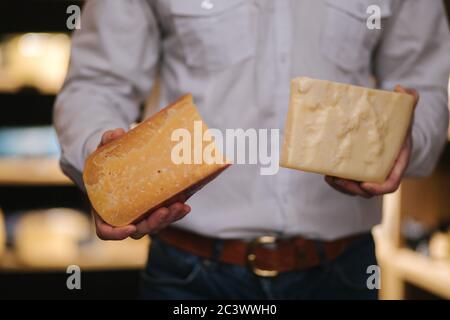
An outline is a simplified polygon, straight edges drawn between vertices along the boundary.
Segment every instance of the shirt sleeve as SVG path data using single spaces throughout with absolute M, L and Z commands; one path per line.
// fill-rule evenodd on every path
M 381 88 L 392 91 L 396 84 L 417 89 L 420 95 L 420 100 L 415 111 L 415 116 L 412 130 L 413 146 L 411 160 L 406 173 L 407 176 L 421 177 L 431 174 L 447 141 L 448 113 L 446 88 L 450 70 L 450 35 L 444 7 L 442 1 L 409 0 L 400 2 L 400 6 L 394 11 L 392 16 L 383 27 L 383 36 L 375 57 L 375 68 L 374 72 Z
M 117 1 L 97 0 L 86 2 L 81 18 L 81 29 L 76 31 L 72 38 L 71 59 L 68 74 L 62 89 L 56 100 L 54 110 L 54 123 L 62 150 L 60 163 L 63 171 L 80 187 L 84 189 L 81 173 L 87 156 L 96 149 L 104 131 L 117 128 L 128 129 L 131 123 L 137 120 L 141 103 L 149 95 L 154 77 L 159 56 L 159 31 L 152 9 L 146 2 L 138 0 Z

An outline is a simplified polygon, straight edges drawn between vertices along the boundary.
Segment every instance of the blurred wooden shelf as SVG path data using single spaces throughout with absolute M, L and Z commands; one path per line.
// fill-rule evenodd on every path
M 144 269 L 147 259 L 150 242 L 150 238 L 146 236 L 138 240 L 129 238 L 119 241 L 102 241 L 96 236 L 94 226 L 92 222 L 93 218 L 85 216 L 84 212 L 75 209 L 65 208 L 53 208 L 30 211 L 19 218 L 13 229 L 13 246 L 7 247 L 0 256 L 0 273 L 15 272 L 66 272 L 67 266 L 76 265 L 83 271 L 101 270 Z
M 377 248 L 377 256 L 381 269 L 382 282 L 381 283 L 381 299 L 405 299 L 405 285 L 408 283 L 442 298 L 446 299 L 450 299 L 450 261 L 433 259 L 406 248 L 399 248 L 393 245 L 383 234 L 379 225 L 374 230 Z
M 99 239 L 97 245 L 81 249 L 78 258 L 72 261 L 68 261 L 63 263 L 59 262 L 43 262 L 38 265 L 31 265 L 23 262 L 13 249 L 9 248 L 5 250 L 4 254 L 0 258 L 0 272 L 66 272 L 66 268 L 70 265 L 78 265 L 82 271 L 119 270 L 143 269 L 146 265 L 149 245 L 149 238 L 145 237 L 140 240 L 125 240 L 128 241 L 135 241 L 135 245 L 129 246 L 123 242 L 102 242 Z
M 0 158 L 0 184 L 21 185 L 69 185 L 74 184 L 61 172 L 57 158 Z
M 445 261 L 435 260 L 408 249 L 399 249 L 396 253 L 394 261 L 393 260 L 394 266 L 406 281 L 443 298 L 450 299 L 450 261 Z

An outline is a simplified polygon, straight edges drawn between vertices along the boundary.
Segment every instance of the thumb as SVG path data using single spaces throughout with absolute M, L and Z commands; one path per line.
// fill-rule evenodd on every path
M 125 134 L 125 130 L 121 128 L 118 128 L 114 130 L 109 130 L 103 133 L 99 147 L 109 143 L 114 140 L 120 137 Z
M 394 92 L 403 93 L 411 95 L 415 100 L 415 106 L 416 106 L 419 99 L 419 94 L 417 90 L 412 88 L 407 88 L 400 85 L 396 85 L 394 89 Z

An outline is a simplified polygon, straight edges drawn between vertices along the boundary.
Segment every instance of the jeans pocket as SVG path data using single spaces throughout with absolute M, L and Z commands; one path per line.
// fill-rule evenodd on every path
M 161 242 L 156 239 L 153 239 L 150 249 L 149 256 L 146 268 L 141 274 L 141 279 L 144 284 L 155 285 L 176 285 L 180 286 L 187 285 L 193 282 L 197 276 L 202 270 L 202 264 L 200 258 L 172 247 Z
M 368 290 L 367 281 L 368 275 L 364 272 L 362 272 L 359 270 L 356 271 L 337 267 L 333 269 L 333 271 L 336 278 L 342 285 L 351 289 L 358 290 Z
M 159 276 L 154 274 L 150 274 L 146 271 L 141 272 L 141 279 L 144 283 L 151 284 L 177 285 L 179 286 L 188 285 L 194 280 L 201 270 L 201 264 L 195 266 L 191 272 L 188 275 L 179 277 L 180 276 Z
M 343 286 L 353 290 L 365 291 L 369 290 L 368 281 L 372 273 L 368 271 L 370 266 L 377 266 L 377 261 L 376 259 L 374 242 L 372 236 L 370 234 L 362 236 L 363 238 L 352 245 L 337 259 L 332 262 L 330 270 L 337 282 Z

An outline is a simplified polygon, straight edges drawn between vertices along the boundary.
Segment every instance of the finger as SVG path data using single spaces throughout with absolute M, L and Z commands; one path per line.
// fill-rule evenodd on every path
M 101 141 L 99 145 L 100 146 L 107 144 L 111 139 L 112 133 L 113 135 L 113 130 L 107 130 L 109 131 L 105 131 L 102 136 Z
M 366 182 L 361 184 L 361 187 L 367 192 L 374 195 L 380 195 L 395 192 L 398 188 L 401 182 L 404 173 L 408 165 L 410 156 L 411 143 L 409 139 L 405 143 L 404 148 L 402 148 L 393 168 L 390 173 L 386 181 L 381 184 L 371 183 Z
M 414 97 L 415 101 L 415 105 L 413 106 L 416 106 L 418 101 L 419 101 L 420 96 L 417 90 L 412 88 L 407 88 L 400 85 L 396 85 L 394 89 L 394 92 L 405 93 L 410 95 Z
M 164 226 L 166 222 L 167 217 L 170 213 L 169 209 L 165 207 L 158 209 L 150 214 L 148 217 L 141 221 L 136 225 L 136 232 L 131 235 L 132 238 L 137 239 L 142 237 L 147 234 L 151 234 L 156 232 Z
M 166 207 L 158 209 L 156 212 L 151 213 L 149 217 L 137 224 L 137 231 L 131 237 L 137 240 L 147 234 L 152 234 L 156 233 L 165 228 L 172 223 L 185 217 L 191 210 L 190 206 L 180 203 L 176 203 L 167 208 Z
M 188 205 L 184 204 L 185 215 L 189 214 L 191 211 L 191 207 Z
M 409 94 L 413 96 L 415 101 L 414 100 L 414 104 L 413 108 L 415 109 L 417 105 L 420 98 L 420 96 L 417 90 L 415 89 L 410 88 L 406 88 L 400 85 L 396 85 L 394 91 L 397 92 Z M 413 124 L 414 122 L 414 112 L 413 112 L 407 132 L 407 137 L 406 135 L 405 142 L 406 140 L 406 139 L 410 138 L 411 133 Z
M 115 128 L 117 129 L 113 130 L 111 137 L 112 140 L 116 139 L 125 134 L 125 130 L 121 128 Z
M 168 219 L 170 222 L 171 223 L 181 219 L 189 213 L 191 209 L 189 206 L 182 203 L 174 203 L 176 204 L 172 204 L 169 208 L 170 212 Z
M 187 215 L 190 211 L 190 207 L 182 203 L 175 203 L 168 207 L 170 213 L 166 215 L 161 223 L 157 228 L 155 232 L 159 232 L 161 230 L 165 228 L 172 223 L 181 219 Z
M 360 183 L 355 181 L 328 176 L 325 179 L 330 186 L 331 186 L 338 191 L 345 194 L 349 195 L 354 196 L 358 195 L 365 198 L 369 198 L 372 196 L 366 192 L 360 187 Z
M 352 194 L 358 195 L 365 198 L 370 198 L 372 195 L 368 193 L 363 189 L 361 188 L 361 184 L 358 182 L 346 179 L 336 178 L 334 178 L 334 184 L 338 186 L 338 187 L 351 193 Z
M 341 193 L 351 196 L 356 196 L 356 194 L 354 194 L 348 191 L 337 185 L 334 181 L 334 177 L 328 176 L 326 176 L 325 180 L 332 188 Z
M 325 181 L 326 181 L 328 185 L 337 191 L 345 194 L 351 196 L 356 196 L 355 194 L 351 193 L 348 191 L 338 186 L 334 183 L 334 177 L 329 176 L 325 176 Z
M 103 240 L 123 240 L 131 235 L 136 232 L 136 227 L 133 225 L 129 225 L 122 227 L 114 227 L 104 222 L 98 214 L 94 213 L 94 219 L 96 226 L 96 232 L 98 237 Z
M 100 146 L 104 145 L 116 139 L 125 134 L 125 130 L 121 128 L 116 128 L 118 129 L 110 130 L 106 131 L 102 136 L 101 141 L 99 145 Z

